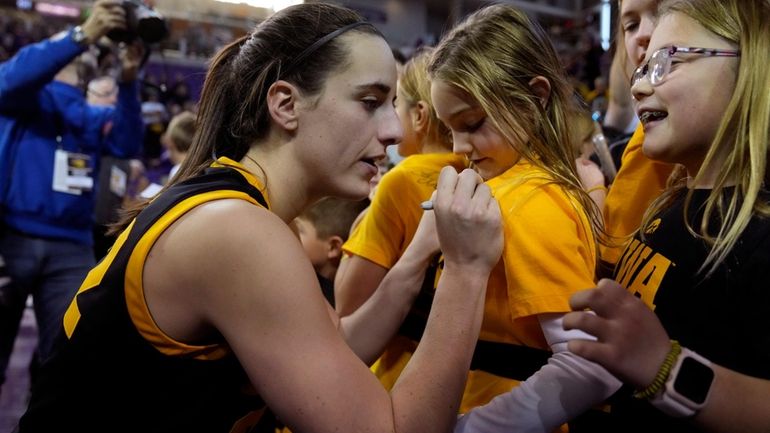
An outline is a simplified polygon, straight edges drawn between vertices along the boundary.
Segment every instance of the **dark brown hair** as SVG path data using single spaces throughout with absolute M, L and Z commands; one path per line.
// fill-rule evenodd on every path
M 266 102 L 267 92 L 271 84 L 280 78 L 295 85 L 307 96 L 317 95 L 322 89 L 329 75 L 349 65 L 348 48 L 336 37 L 307 51 L 316 42 L 335 31 L 364 20 L 359 14 L 347 8 L 325 3 L 306 3 L 281 10 L 258 25 L 251 34 L 241 37 L 223 48 L 212 59 L 204 84 L 198 109 L 197 128 L 190 150 L 172 184 L 181 182 L 200 173 L 213 162 L 214 158 L 225 156 L 237 161 L 241 160 L 254 142 L 266 136 L 269 131 L 270 120 Z M 125 211 L 120 221 L 111 228 L 112 233 L 125 229 L 131 221 L 148 204 L 144 202 Z M 354 26 L 350 31 L 382 36 L 371 24 Z M 302 59 L 297 63 L 292 63 L 298 58 Z

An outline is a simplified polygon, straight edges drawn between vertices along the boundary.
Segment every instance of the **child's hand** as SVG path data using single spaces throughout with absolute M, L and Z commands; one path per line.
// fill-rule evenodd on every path
M 605 182 L 604 176 L 600 167 L 589 159 L 580 157 L 575 160 L 576 166 L 576 170 L 580 181 L 584 189 L 587 191 L 595 187 L 604 186 Z
M 574 340 L 569 342 L 569 351 L 601 365 L 620 379 L 641 389 L 647 387 L 654 379 L 670 348 L 670 341 L 655 313 L 640 300 L 615 281 L 604 279 L 598 283 L 597 288 L 578 292 L 571 296 L 570 305 L 575 311 L 564 316 L 564 329 L 579 329 L 596 337 L 598 341 Z
M 422 251 L 423 251 L 426 256 L 431 256 L 439 252 L 440 248 L 436 225 L 435 213 L 431 210 L 425 210 L 413 238 L 411 242 Z M 430 203 L 434 201 L 436 197 L 436 193 L 435 191 L 431 197 Z

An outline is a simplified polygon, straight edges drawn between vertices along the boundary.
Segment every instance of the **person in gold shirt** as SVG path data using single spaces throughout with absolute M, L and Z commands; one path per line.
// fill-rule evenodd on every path
M 398 144 L 398 153 L 406 158 L 383 176 L 372 199 L 371 205 L 364 211 L 359 223 L 354 225 L 349 238 L 342 247 L 347 256 L 342 260 L 335 279 L 335 298 L 337 311 L 344 317 L 355 311 L 372 295 L 412 241 L 423 214 L 420 203 L 429 199 L 435 189 L 441 168 L 450 165 L 459 171 L 467 166 L 465 157 L 451 153 L 452 145 L 448 130 L 437 118 L 430 97 L 430 85 L 427 75 L 427 64 L 433 49 L 425 47 L 404 65 L 397 84 L 395 107 L 404 131 L 404 136 Z M 406 335 L 396 335 L 389 343 L 384 355 L 371 367 L 386 387 L 390 390 L 418 343 Z M 418 294 L 426 272 L 434 276 L 438 260 L 438 242 L 428 242 L 422 250 L 424 267 L 408 281 L 403 282 L 401 296 L 412 300 Z
M 488 282 L 484 319 L 461 409 L 484 405 L 460 418 L 457 431 L 509 431 L 550 432 L 604 400 L 620 387 L 620 382 L 601 367 L 566 352 L 568 337 L 561 325 L 562 316 L 570 311 L 568 300 L 572 293 L 593 285 L 597 254 L 596 244 L 602 233 L 601 213 L 580 182 L 575 165 L 575 132 L 569 125 L 582 111 L 576 106 L 568 80 L 548 36 L 540 25 L 512 6 L 492 5 L 471 15 L 440 42 L 430 64 L 431 94 L 439 118 L 451 129 L 454 153 L 465 154 L 473 168 L 482 176 L 501 206 L 505 241 L 502 258 L 494 268 Z
M 603 275 L 609 275 L 620 257 L 626 244 L 638 229 L 647 208 L 665 189 L 667 180 L 675 168 L 674 164 L 653 160 L 644 155 L 642 147 L 644 136 L 643 128 L 639 124 L 625 148 L 618 173 L 609 189 L 603 208 L 604 223 L 610 242 L 600 246 L 600 254 L 604 267 Z M 631 104 L 631 94 L 629 86 L 630 70 L 637 67 L 643 60 L 657 19 L 659 0 L 619 0 L 618 51 L 613 62 L 613 71 L 610 107 L 605 123 L 615 121 L 619 116 L 615 116 L 618 107 L 626 107 L 631 116 L 635 116 Z M 590 189 L 593 185 L 584 185 Z

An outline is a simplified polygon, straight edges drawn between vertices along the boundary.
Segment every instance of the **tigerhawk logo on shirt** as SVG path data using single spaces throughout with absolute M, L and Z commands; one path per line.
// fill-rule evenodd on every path
M 650 222 L 647 226 L 644 231 L 645 234 L 653 234 L 659 227 L 661 222 L 661 218 L 656 218 L 656 219 Z

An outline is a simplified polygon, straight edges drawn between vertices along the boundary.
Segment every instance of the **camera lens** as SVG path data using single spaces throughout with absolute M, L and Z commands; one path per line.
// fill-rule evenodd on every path
M 159 42 L 168 36 L 168 28 L 165 20 L 162 16 L 139 1 L 135 0 L 123 0 L 122 5 L 125 12 L 126 20 L 126 29 L 114 29 L 106 34 L 111 39 L 118 42 L 131 42 L 138 37 L 148 44 Z

